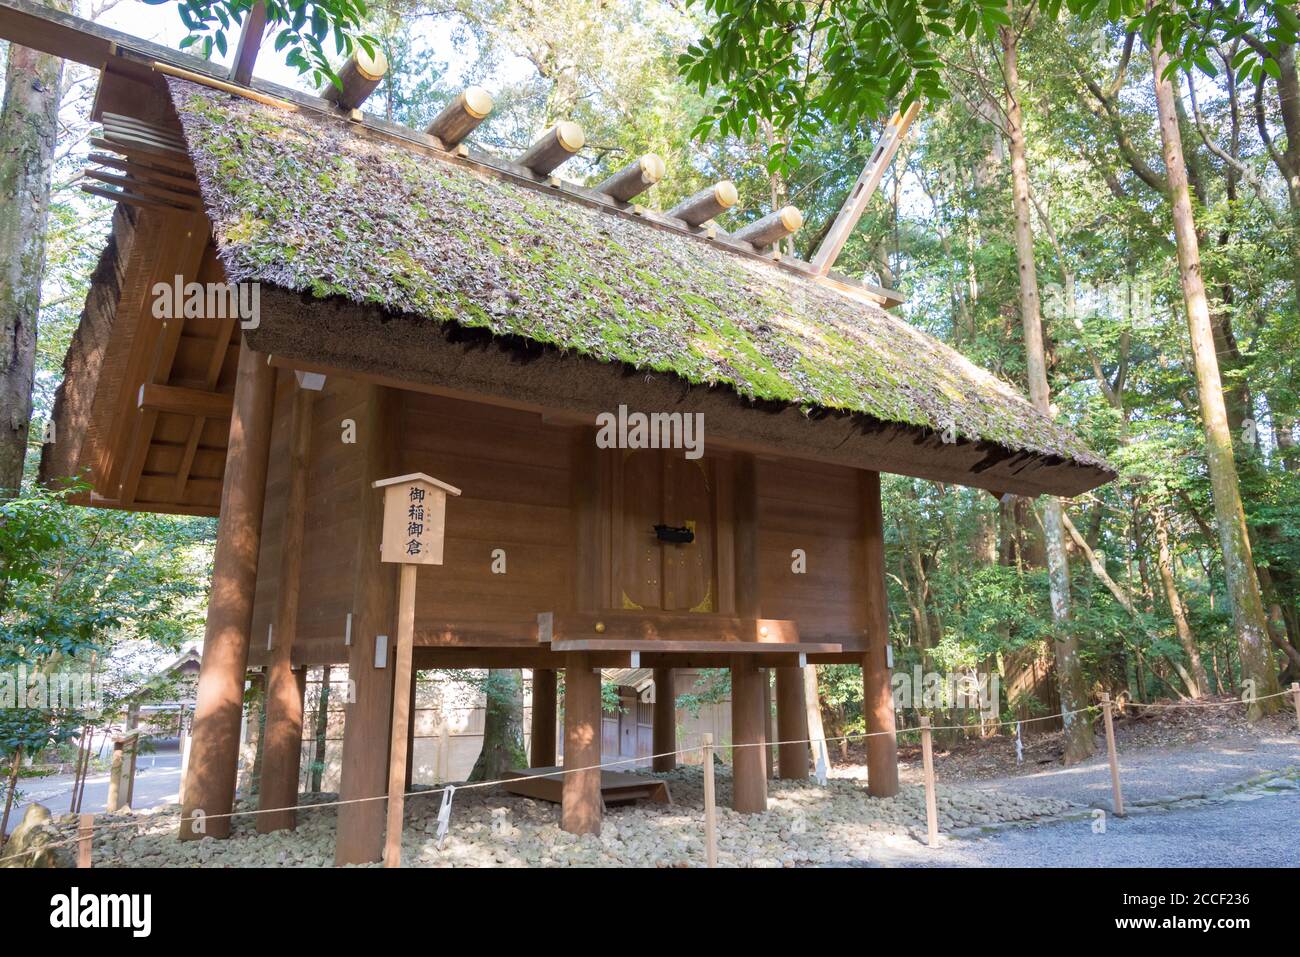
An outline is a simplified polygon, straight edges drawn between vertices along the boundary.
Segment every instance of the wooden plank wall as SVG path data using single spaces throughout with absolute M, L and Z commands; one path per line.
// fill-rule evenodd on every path
M 571 511 L 571 427 L 546 424 L 538 414 L 409 392 L 404 394 L 402 469 L 406 472 L 421 471 L 462 489 L 462 496 L 448 499 L 444 565 L 421 568 L 416 608 L 417 632 L 437 631 L 449 624 L 511 619 L 531 624 L 539 611 L 567 609 L 571 605 L 574 538 Z M 506 574 L 492 573 L 492 551 L 498 548 L 505 550 Z M 531 630 L 519 639 L 531 639 Z
M 861 649 L 866 622 L 864 595 L 864 553 L 861 540 L 862 516 L 856 471 L 848 468 L 801 461 L 760 459 L 757 464 L 761 609 L 764 617 L 796 620 L 802 641 L 832 640 L 843 642 L 845 652 Z M 792 550 L 802 548 L 807 556 L 807 574 L 792 574 Z
M 421 471 L 462 489 L 463 494 L 448 501 L 445 564 L 420 569 L 416 614 L 417 636 L 423 641 L 452 640 L 451 629 L 505 621 L 520 622 L 519 635 L 503 634 L 510 641 L 532 641 L 531 624 L 540 610 L 569 610 L 574 592 L 575 527 L 571 488 L 573 427 L 549 423 L 533 413 L 413 392 L 402 393 L 402 472 Z M 804 640 L 845 640 L 845 651 L 858 650 L 865 622 L 860 502 L 852 469 L 788 460 L 763 460 L 758 463 L 760 573 L 765 617 L 796 619 Z M 347 661 L 344 636 L 352 595 L 360 479 L 359 446 L 342 442 L 345 419 L 361 422 L 362 386 L 331 376 L 315 401 L 299 627 L 294 662 L 312 664 Z M 283 506 L 287 480 L 287 432 L 295 377 L 286 370 L 279 378 L 250 659 L 254 668 L 266 662 L 267 626 L 273 619 Z M 791 551 L 797 547 L 807 552 L 808 573 L 791 573 Z M 506 574 L 493 574 L 493 549 L 505 550 Z

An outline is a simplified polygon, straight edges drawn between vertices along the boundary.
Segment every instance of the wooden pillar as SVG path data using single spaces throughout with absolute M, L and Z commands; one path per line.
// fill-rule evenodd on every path
M 806 707 L 803 669 L 799 667 L 782 667 L 776 669 L 777 731 L 779 758 L 779 777 L 788 780 L 806 780 L 809 775 L 809 746 L 806 742 L 809 737 Z
M 888 651 L 889 646 L 887 596 L 885 578 L 883 527 L 879 472 L 861 471 L 860 488 L 863 511 L 863 539 L 865 558 L 865 596 L 867 626 L 866 649 L 862 663 L 866 733 L 887 732 L 866 738 L 869 794 L 881 797 L 897 795 L 899 788 L 896 735 Z
M 567 773 L 563 776 L 561 825 L 564 830 L 574 834 L 600 833 L 602 808 L 599 765 L 601 757 L 601 729 L 600 674 L 586 653 L 568 653 L 566 657 L 564 723 L 564 768 L 592 768 Z
M 731 657 L 733 773 L 733 809 L 742 813 L 766 812 L 766 774 L 765 767 L 766 735 L 763 691 L 761 677 L 763 673 L 755 661 L 755 656 L 742 654 Z
M 534 669 L 532 680 L 532 699 L 530 753 L 530 767 L 552 767 L 556 765 L 556 672 L 551 669 Z
M 670 668 L 655 668 L 653 676 L 655 691 L 655 701 L 653 709 L 652 753 L 659 756 L 652 759 L 652 769 L 657 772 L 671 771 L 677 767 L 677 755 L 665 753 L 677 751 L 675 692 L 674 671 Z
M 419 674 L 418 670 L 412 669 L 410 684 L 409 695 L 404 784 L 404 791 L 408 793 L 412 790 L 414 769 L 414 751 L 417 721 L 417 691 Z
M 263 758 L 259 786 L 259 808 L 262 812 L 295 806 L 298 802 L 303 726 L 305 670 L 293 671 L 292 652 L 296 638 L 307 503 L 312 414 L 314 392 L 295 385 L 291 371 L 281 373 L 281 383 L 293 391 L 288 440 L 288 484 L 282 519 L 279 573 L 271 636 L 272 652 L 266 671 L 265 728 L 262 740 Z M 257 831 L 263 834 L 296 827 L 296 813 L 290 809 L 257 815 Z
M 764 710 L 765 696 L 755 656 L 736 655 L 731 658 L 732 745 L 752 744 L 757 746 L 733 748 L 733 809 L 750 813 L 766 811 L 766 727 L 768 715 Z M 756 462 L 750 454 L 736 454 L 733 465 L 733 526 L 735 565 L 735 605 L 737 616 L 756 619 L 762 613 L 757 560 L 758 548 L 758 512 Z
M 206 816 L 228 814 L 232 808 L 236 782 L 245 673 L 247 668 L 273 411 L 274 376 L 265 355 L 253 351 L 245 342 L 240 351 L 227 449 L 206 626 L 180 832 L 181 840 L 230 836 L 230 818 L 219 816 L 207 821 Z
M 397 566 L 380 562 L 384 490 L 372 488 L 372 483 L 399 474 L 395 433 L 400 424 L 400 395 L 383 387 L 366 385 L 364 406 L 357 423 L 358 454 L 364 457 L 359 486 L 359 528 L 353 597 L 352 643 L 349 652 L 349 676 L 355 699 L 346 705 L 340 788 L 341 801 L 359 801 L 339 807 L 336 852 L 336 864 L 378 862 L 382 856 L 386 808 L 385 800 L 368 800 L 386 795 L 393 679 L 391 667 L 397 599 Z M 387 637 L 386 667 L 375 667 L 376 638 Z

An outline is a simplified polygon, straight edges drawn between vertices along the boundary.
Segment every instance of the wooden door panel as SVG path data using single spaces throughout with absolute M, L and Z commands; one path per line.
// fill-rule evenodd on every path
M 621 607 L 628 609 L 659 609 L 662 603 L 662 555 L 652 527 L 660 521 L 664 483 L 659 451 L 654 450 L 630 450 L 623 453 L 620 480 L 622 484 L 621 507 Z
M 710 464 L 703 459 L 688 460 L 680 453 L 669 453 L 664 456 L 664 497 L 663 520 L 667 525 L 691 527 L 695 534 L 695 540 L 688 544 L 663 543 L 662 548 L 664 573 L 663 610 L 708 612 L 715 611 L 714 588 L 714 491 Z

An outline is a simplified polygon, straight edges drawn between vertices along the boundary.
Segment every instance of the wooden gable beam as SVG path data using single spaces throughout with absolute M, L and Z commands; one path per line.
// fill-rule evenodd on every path
M 245 85 L 250 84 L 267 22 L 267 8 L 264 0 L 259 0 L 250 10 L 243 24 L 229 75 L 231 80 L 238 84 Z
M 884 175 L 920 108 L 919 102 L 914 102 L 903 114 L 895 113 L 844 204 L 811 262 L 814 272 L 823 277 L 830 271 Z

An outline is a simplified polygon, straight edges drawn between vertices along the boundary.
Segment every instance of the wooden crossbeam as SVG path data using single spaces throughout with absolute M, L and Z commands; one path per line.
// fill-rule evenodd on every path
M 145 383 L 139 389 L 137 406 L 142 409 L 151 409 L 162 412 L 208 418 L 229 418 L 233 408 L 233 399 L 231 395 L 183 387 Z

